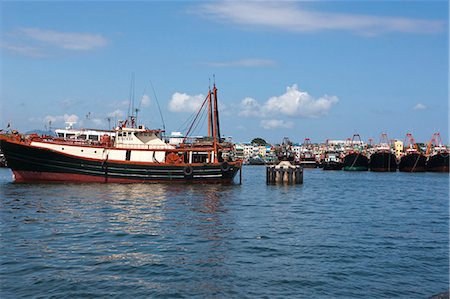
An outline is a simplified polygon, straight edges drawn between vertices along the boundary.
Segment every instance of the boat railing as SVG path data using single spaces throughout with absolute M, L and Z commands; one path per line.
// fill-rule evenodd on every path
M 163 144 L 164 145 L 154 144 L 116 144 L 115 146 L 116 148 L 131 149 L 143 149 L 148 150 L 152 149 L 157 150 L 168 150 L 176 148 L 174 147 L 169 145 Z

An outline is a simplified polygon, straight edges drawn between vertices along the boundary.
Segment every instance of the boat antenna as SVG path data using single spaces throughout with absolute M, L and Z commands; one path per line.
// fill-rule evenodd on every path
M 137 108 L 134 109 L 135 115 L 135 121 L 137 125 L 138 122 L 138 112 L 142 111 L 141 110 L 141 105 L 143 101 L 146 91 L 147 87 L 147 85 L 146 85 L 143 90 L 142 95 Z
M 130 118 L 133 116 L 134 112 L 134 85 L 135 75 L 133 71 L 131 75 L 130 93 L 130 97 L 128 111 L 128 117 L 126 118 Z
M 150 79 L 150 84 L 156 101 L 158 109 L 161 119 L 163 127 L 163 131 L 165 131 L 165 124 L 163 116 L 159 103 L 154 87 L 151 80 Z

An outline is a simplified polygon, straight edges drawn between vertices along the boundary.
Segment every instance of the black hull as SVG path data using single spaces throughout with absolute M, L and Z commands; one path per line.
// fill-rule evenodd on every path
M 404 172 L 422 172 L 426 171 L 426 158 L 423 154 L 415 153 L 411 153 L 401 157 L 399 165 L 399 171 Z
M 304 168 L 317 168 L 318 166 L 318 165 L 315 159 L 308 160 L 310 159 L 300 160 L 300 165 Z
M 395 154 L 388 152 L 374 152 L 370 157 L 369 166 L 371 171 L 378 172 L 396 172 L 397 168 L 397 160 Z
M 432 172 L 449 172 L 449 155 L 448 153 L 444 154 L 437 153 L 439 154 L 430 155 L 426 164 L 426 170 Z
M 344 165 L 342 162 L 324 162 L 323 165 L 323 170 L 342 170 L 342 169 Z
M 369 168 L 369 162 L 367 156 L 364 155 L 360 153 L 349 153 L 344 157 L 344 161 L 343 162 L 344 166 L 343 169 L 347 171 L 367 171 Z
M 240 166 L 232 163 L 210 164 L 180 164 L 136 163 L 131 162 L 123 163 L 81 158 L 62 154 L 49 150 L 12 142 L 1 140 L 1 146 L 6 158 L 9 167 L 14 173 L 16 182 L 49 181 L 80 182 L 166 182 L 221 183 L 231 183 Z

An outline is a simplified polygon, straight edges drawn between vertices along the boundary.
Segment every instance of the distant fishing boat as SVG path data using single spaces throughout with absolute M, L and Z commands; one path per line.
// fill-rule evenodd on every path
M 397 171 L 397 159 L 395 153 L 390 146 L 388 138 L 386 133 L 382 133 L 379 144 L 374 147 L 374 152 L 370 155 L 369 166 L 371 171 L 378 172 L 393 172 Z
M 426 165 L 426 170 L 432 172 L 449 172 L 449 151 L 447 147 L 442 144 L 441 136 L 439 132 L 434 133 L 428 145 L 426 154 L 428 158 Z
M 362 142 L 359 134 L 354 134 L 351 143 L 350 147 L 347 151 L 344 157 L 343 163 L 344 165 L 343 169 L 346 171 L 367 171 L 369 168 L 369 162 L 368 158 L 362 151 Z M 355 139 L 358 139 L 358 141 L 355 146 Z
M 209 183 L 231 183 L 236 174 L 241 168 L 242 160 L 232 158 L 233 144 L 223 141 L 220 134 L 217 94 L 217 89 L 215 84 L 213 90 L 209 91 L 181 144 L 173 145 L 162 139 L 163 130 L 151 130 L 141 126 L 137 126 L 135 117 L 131 117 L 115 128 L 113 136 L 106 133 L 101 136 L 100 140 L 82 139 L 67 139 L 36 135 L 26 136 L 18 134 L 0 134 L 0 144 L 8 164 L 12 170 L 15 182 L 115 182 L 119 183 L 176 182 Z M 204 109 L 208 116 L 208 135 L 204 138 L 188 139 L 188 135 Z
M 305 168 L 316 168 L 319 166 L 318 165 L 315 154 L 314 153 L 310 139 L 311 138 L 305 138 L 303 144 L 303 151 L 301 152 L 299 161 L 300 165 L 304 167 Z
M 420 152 L 416 143 L 414 139 L 410 133 L 408 133 L 405 138 L 404 147 L 404 152 L 400 159 L 399 166 L 399 171 L 404 172 L 422 172 L 426 171 L 426 156 Z
M 322 164 L 323 170 L 342 170 L 344 163 L 343 163 L 339 153 L 332 151 L 330 151 L 325 153 L 324 159 Z
M 248 158 L 248 164 L 251 165 L 265 165 L 266 163 L 264 159 L 258 155 L 251 157 Z

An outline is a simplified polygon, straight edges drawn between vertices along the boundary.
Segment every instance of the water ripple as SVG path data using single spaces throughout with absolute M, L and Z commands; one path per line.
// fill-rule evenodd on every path
M 448 175 L 430 174 L 326 172 L 319 170 L 305 170 L 304 184 L 300 186 L 265 186 L 263 167 L 246 167 L 243 186 L 139 184 L 12 184 L 5 169 L 0 174 L 0 298 L 122 298 L 126 297 L 153 298 L 292 298 L 425 298 L 448 289 L 449 259 Z

